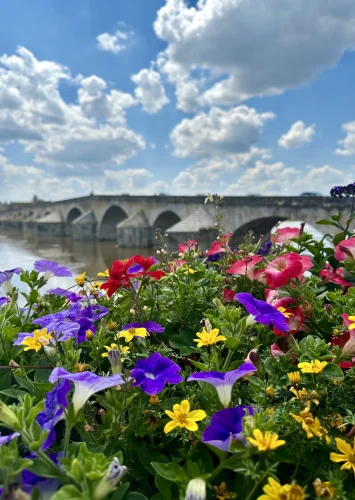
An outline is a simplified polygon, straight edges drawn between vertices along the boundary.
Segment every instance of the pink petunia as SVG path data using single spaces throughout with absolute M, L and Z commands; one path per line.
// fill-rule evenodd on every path
M 293 243 L 289 240 L 300 237 L 299 236 L 300 230 L 301 229 L 297 228 L 286 227 L 282 229 L 277 229 L 275 233 L 271 235 L 270 240 L 274 243 L 278 243 L 287 245 L 291 243 Z
M 192 239 L 193 240 L 188 240 L 183 244 L 179 244 L 178 247 L 178 252 L 184 254 L 188 252 L 197 250 L 198 246 L 198 242 L 196 240 Z
M 184 260 L 180 259 L 178 260 L 174 260 L 171 262 L 170 263 L 170 272 L 174 272 L 176 271 L 183 266 L 187 264 L 188 263 Z
M 309 269 L 308 265 L 312 264 L 302 259 L 307 256 L 301 256 L 296 253 L 289 253 L 278 257 L 268 264 L 265 271 L 266 281 L 267 285 L 272 288 L 278 288 L 288 284 L 291 279 L 297 278 L 303 275 L 304 270 Z
M 270 352 L 273 358 L 277 360 L 281 356 L 286 354 L 279 348 L 279 346 L 275 343 L 270 346 Z
M 344 270 L 343 268 L 339 268 L 334 271 L 334 270 L 329 263 L 326 263 L 325 267 L 320 273 L 320 275 L 323 279 L 324 283 L 326 283 L 331 282 L 339 285 L 348 287 L 352 286 L 352 284 L 344 279 Z
M 334 258 L 341 262 L 344 261 L 349 258 L 351 259 L 355 259 L 355 238 L 349 238 L 351 239 L 343 240 L 335 247 Z
M 232 267 L 226 270 L 226 274 L 241 275 L 246 276 L 252 281 L 255 279 L 254 274 L 254 268 L 256 264 L 263 260 L 262 258 L 256 255 L 252 256 L 247 256 L 240 260 L 235 262 Z
M 212 243 L 211 247 L 208 252 L 208 255 L 212 255 L 216 253 L 225 252 L 227 251 L 228 244 L 230 239 L 231 238 L 233 233 L 227 233 L 227 234 L 220 236 L 219 239 Z

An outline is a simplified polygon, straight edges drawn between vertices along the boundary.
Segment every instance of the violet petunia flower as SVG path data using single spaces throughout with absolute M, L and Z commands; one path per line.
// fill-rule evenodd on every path
M 68 290 L 62 289 L 64 288 L 56 287 L 58 288 L 48 290 L 46 293 L 48 294 L 57 295 L 64 297 L 70 302 L 73 303 L 78 302 L 83 300 L 82 296 Z
M 210 424 L 203 433 L 202 438 L 202 442 L 213 446 L 221 450 L 229 452 L 232 440 L 240 440 L 246 442 L 242 432 L 243 430 L 243 419 L 246 415 L 244 410 L 248 410 L 250 415 L 254 415 L 254 409 L 250 406 L 238 406 L 234 408 L 226 408 L 216 412 L 212 417 Z
M 39 272 L 44 272 L 44 278 L 47 282 L 52 276 L 61 277 L 72 277 L 72 273 L 64 266 L 62 266 L 53 261 L 47 260 L 37 260 L 34 264 L 34 269 Z
M 124 384 L 131 379 L 125 381 L 119 373 L 108 377 L 103 377 L 87 371 L 75 373 L 71 373 L 60 367 L 56 367 L 52 372 L 49 378 L 49 382 L 54 383 L 61 379 L 68 380 L 74 383 L 74 393 L 72 399 L 75 415 L 77 415 L 79 411 L 93 394 L 114 386 Z
M 136 264 L 136 265 L 131 266 L 128 271 L 129 274 L 133 274 L 139 272 L 143 272 L 144 269 L 143 268 L 140 264 Z M 152 256 L 149 258 L 153 259 L 153 264 L 151 265 L 155 265 L 159 263 L 159 261 L 154 257 Z
M 14 274 L 15 274 L 19 275 L 22 271 L 20 267 L 9 270 L 7 270 L 0 272 L 0 286 L 8 293 L 6 294 L 11 294 L 13 289 L 13 284 L 12 286 L 11 280 Z
M 153 334 L 159 333 L 163 333 L 165 329 L 164 328 L 164 327 L 157 323 L 152 321 L 148 321 L 143 323 L 135 322 L 130 323 L 122 327 L 122 330 L 127 330 L 131 328 L 144 328 L 146 329 L 148 333 L 155 333 Z
M 36 486 L 40 491 L 40 500 L 46 500 L 52 498 L 55 493 L 59 488 L 61 483 L 59 479 L 55 478 L 47 478 L 36 474 L 27 469 L 23 469 L 21 473 L 21 478 L 22 488 L 25 493 L 31 494 L 33 490 Z M 61 458 L 63 456 L 63 452 L 57 453 L 49 453 L 48 456 L 55 465 L 59 465 L 58 458 Z M 24 457 L 31 460 L 37 458 L 36 453 L 32 453 Z
M 251 294 L 242 292 L 235 295 L 235 297 L 240 303 L 244 305 L 249 314 L 253 316 L 255 321 L 267 326 L 272 324 L 278 330 L 282 332 L 289 331 L 289 327 L 285 320 L 285 316 L 273 306 L 261 300 L 255 299 Z
M 226 373 L 212 371 L 210 372 L 201 372 L 193 374 L 186 381 L 199 381 L 208 383 L 214 386 L 217 391 L 220 400 L 224 407 L 228 407 L 231 401 L 232 389 L 235 382 L 242 377 L 257 370 L 253 364 L 249 363 L 243 363 L 238 369 L 230 371 Z
M 8 303 L 9 302 L 11 301 L 6 297 L 0 297 L 0 307 Z
M 15 432 L 13 433 L 5 436 L 1 436 L 0 434 L 0 447 L 3 445 L 8 443 L 14 439 L 20 436 L 20 434 L 19 432 Z
M 49 430 L 49 434 L 41 447 L 42 451 L 48 449 L 54 443 L 56 436 L 54 429 L 55 425 L 64 417 L 64 408 L 68 407 L 69 403 L 67 399 L 67 395 L 71 387 L 69 380 L 61 379 L 55 387 L 51 391 L 46 394 L 45 409 L 37 415 L 37 420 L 43 430 Z
M 166 383 L 177 384 L 183 381 L 183 377 L 177 373 L 182 370 L 177 364 L 169 359 L 162 356 L 158 353 L 153 353 L 151 356 L 145 359 L 139 359 L 131 373 L 131 375 L 135 380 L 134 386 L 141 386 L 141 389 L 146 393 L 150 395 L 155 395 L 162 391 Z

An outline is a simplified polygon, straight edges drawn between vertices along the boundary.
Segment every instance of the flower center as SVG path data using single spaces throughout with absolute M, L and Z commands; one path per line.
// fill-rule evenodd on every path
M 132 335 L 135 335 L 136 329 L 134 328 L 129 328 L 128 332 Z
M 43 336 L 42 336 L 38 339 L 40 344 L 44 346 L 47 346 L 49 344 L 49 340 L 47 339 Z
M 155 376 L 154 375 L 150 373 L 146 373 L 146 377 L 150 379 L 155 380 Z
M 287 265 L 287 264 L 286 260 L 283 259 L 277 262 L 277 269 L 278 271 L 282 271 L 286 269 Z

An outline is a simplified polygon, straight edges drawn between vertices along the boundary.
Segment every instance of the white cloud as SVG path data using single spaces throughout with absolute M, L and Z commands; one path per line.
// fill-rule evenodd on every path
M 313 137 L 315 133 L 315 125 L 313 124 L 307 127 L 306 126 L 303 121 L 298 121 L 293 124 L 288 132 L 280 137 L 278 141 L 278 145 L 284 149 L 297 148 L 303 147 L 311 142 Z
M 355 154 L 355 121 L 352 122 L 344 123 L 341 128 L 347 133 L 345 139 L 339 141 L 343 148 L 336 149 L 336 154 L 346 156 L 350 156 Z
M 143 168 L 137 168 L 137 169 L 115 170 L 117 171 L 105 170 L 105 177 L 104 182 L 105 192 L 121 193 L 142 194 L 158 194 L 167 190 L 168 188 L 167 184 L 163 181 L 159 180 L 154 180 L 153 174 Z
M 103 51 L 111 52 L 117 54 L 127 48 L 127 43 L 129 39 L 133 34 L 132 32 L 127 32 L 119 30 L 116 30 L 114 34 L 110 34 L 106 32 L 101 34 L 97 36 L 98 48 Z
M 193 7 L 183 0 L 168 0 L 158 12 L 154 27 L 157 35 L 169 45 L 160 59 L 160 68 L 176 86 L 179 108 L 188 111 L 199 105 L 233 105 L 253 96 L 274 95 L 281 94 L 285 89 L 299 87 L 313 78 L 323 70 L 336 64 L 346 50 L 353 50 L 355 43 L 355 3 L 351 0 L 339 0 L 335 2 L 320 0 L 300 0 L 293 2 L 286 0 L 234 0 L 201 0 Z
M 262 128 L 265 122 L 274 118 L 274 114 L 270 112 L 258 114 L 255 109 L 244 106 L 239 106 L 226 111 L 214 106 L 208 113 L 201 112 L 191 119 L 185 119 L 180 122 L 171 133 L 170 137 L 175 149 L 174 154 L 179 157 L 213 155 L 240 153 L 248 152 L 252 146 L 256 143 L 259 138 Z
M 151 69 L 144 69 L 131 77 L 132 81 L 136 84 L 135 95 L 137 100 L 141 103 L 143 110 L 150 114 L 154 114 L 161 110 L 163 106 L 169 102 L 169 100 L 166 95 L 165 90 L 161 82 L 161 78 L 159 73 Z
M 94 75 L 87 78 L 80 77 L 72 79 L 69 71 L 66 67 L 51 61 L 39 61 L 27 49 L 20 47 L 15 55 L 0 57 L 0 124 L 0 145 L 17 141 L 23 146 L 25 151 L 34 155 L 34 161 L 48 166 L 69 168 L 80 167 L 83 173 L 90 174 L 94 170 L 107 168 L 119 164 L 132 157 L 140 150 L 145 148 L 144 139 L 127 127 L 125 113 L 127 108 L 137 103 L 130 94 L 114 90 L 109 91 L 104 80 Z M 63 79 L 78 86 L 78 103 L 66 103 L 58 90 Z

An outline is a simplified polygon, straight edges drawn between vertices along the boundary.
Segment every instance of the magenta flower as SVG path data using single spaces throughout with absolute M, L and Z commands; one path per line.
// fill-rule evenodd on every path
M 355 259 L 355 239 L 354 237 L 346 240 L 341 241 L 335 248 L 334 255 L 335 259 L 339 261 L 344 261 L 349 258 L 353 260 Z
M 175 363 L 169 359 L 162 356 L 158 353 L 153 353 L 148 359 L 139 359 L 131 373 L 131 375 L 135 380 L 134 386 L 141 386 L 141 389 L 146 393 L 150 395 L 156 395 L 164 389 L 166 383 L 177 384 L 183 381 L 183 377 L 177 373 L 181 371 L 181 368 Z
M 254 415 L 254 409 L 250 406 L 238 406 L 235 408 L 226 408 L 216 412 L 212 417 L 209 427 L 206 428 L 202 436 L 202 442 L 213 446 L 221 450 L 229 452 L 231 444 L 234 440 L 242 440 L 245 444 L 245 439 L 242 432 L 243 430 L 243 419 L 245 416 L 245 412 L 247 409 L 250 415 Z
M 44 278 L 47 282 L 52 276 L 61 277 L 71 277 L 72 273 L 64 266 L 60 266 L 60 265 L 53 261 L 47 260 L 39 260 L 34 263 L 34 269 L 39 272 L 44 272 Z
M 286 227 L 281 229 L 277 229 L 275 233 L 271 235 L 270 240 L 272 243 L 276 243 L 288 245 L 292 243 L 290 239 L 295 239 L 299 237 L 300 229 L 301 228 L 296 228 Z
M 243 304 L 248 312 L 254 317 L 255 321 L 267 326 L 273 324 L 280 332 L 289 331 L 289 327 L 283 314 L 270 304 L 267 303 L 261 300 L 255 299 L 251 294 L 242 292 L 237 294 L 236 294 L 235 298 L 242 304 Z
M 242 377 L 257 370 L 254 365 L 250 363 L 243 363 L 238 369 L 225 373 L 210 371 L 212 372 L 201 372 L 193 374 L 186 381 L 197 381 L 206 382 L 212 385 L 216 388 L 219 398 L 224 407 L 228 407 L 231 400 L 232 389 L 235 382 Z

